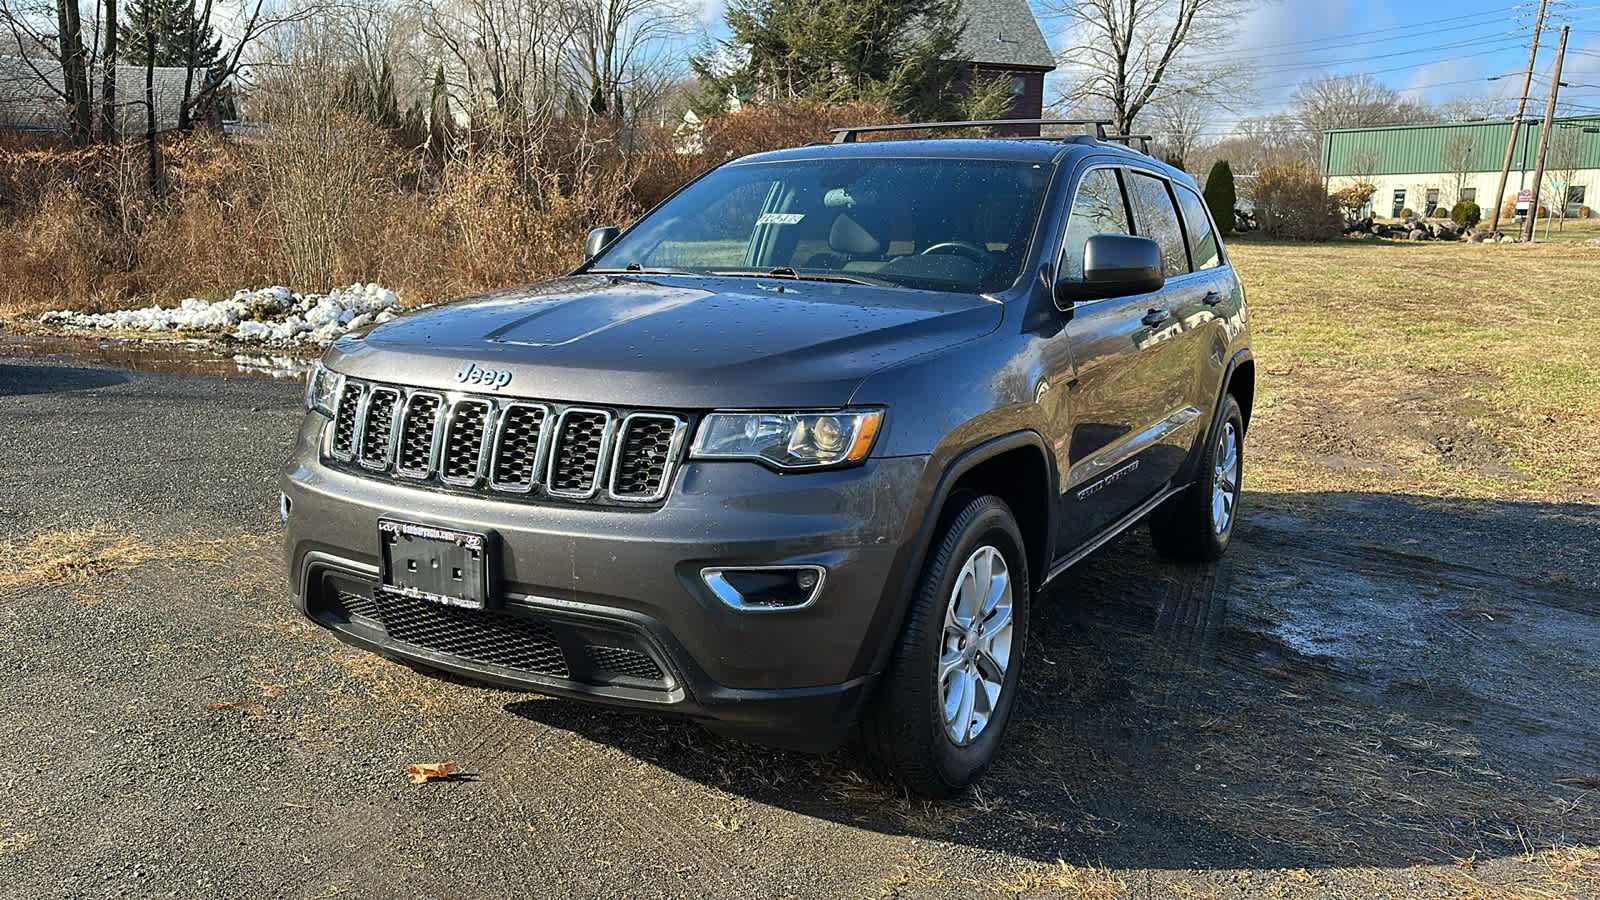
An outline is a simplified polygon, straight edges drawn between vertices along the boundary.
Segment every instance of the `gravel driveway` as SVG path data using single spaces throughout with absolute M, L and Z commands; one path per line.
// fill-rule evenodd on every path
M 1580 897 L 1600 889 L 1600 655 L 1600 509 L 1367 494 L 1251 494 L 1233 552 L 1220 567 L 1198 569 L 1157 561 L 1140 528 L 1064 576 L 1038 610 L 1026 688 L 1008 750 L 980 787 L 954 806 L 914 801 L 862 777 L 845 754 L 813 758 L 721 740 L 691 724 L 444 680 L 352 649 L 298 618 L 285 599 L 276 518 L 276 471 L 299 413 L 300 385 L 263 379 L 158 375 L 13 354 L 0 363 L 0 710 L 0 896 L 964 896 L 1017 893 L 1074 896 L 1454 896 L 1476 886 L 1514 896 L 1533 885 Z M 458 778 L 415 787 L 404 778 L 408 763 L 454 761 Z

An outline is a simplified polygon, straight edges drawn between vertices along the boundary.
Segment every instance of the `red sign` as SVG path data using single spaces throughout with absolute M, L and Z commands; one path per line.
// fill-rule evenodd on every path
M 1521 190 L 1518 196 L 1518 203 L 1531 203 L 1533 196 L 1531 190 Z

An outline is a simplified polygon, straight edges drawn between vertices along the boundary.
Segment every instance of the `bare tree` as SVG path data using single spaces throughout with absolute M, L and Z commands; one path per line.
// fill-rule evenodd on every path
M 435 45 L 437 54 L 444 59 L 457 107 L 466 111 L 476 128 L 506 134 L 524 130 L 529 124 L 547 121 L 558 109 L 564 94 L 562 72 L 573 39 L 570 18 L 552 4 L 517 0 L 419 0 L 423 33 Z
M 1071 44 L 1059 54 L 1063 74 L 1070 82 L 1062 97 L 1070 107 L 1099 106 L 1108 110 L 1118 131 L 1130 134 L 1140 114 L 1152 104 L 1185 93 L 1225 103 L 1240 92 L 1240 79 L 1248 67 L 1241 56 L 1219 52 L 1235 19 L 1255 4 L 1250 0 L 1047 0 L 1046 6 L 1068 21 Z
M 1153 101 L 1147 109 L 1157 153 L 1181 168 L 1188 158 L 1203 142 L 1206 128 L 1214 123 L 1217 104 L 1207 96 L 1180 92 Z
M 118 28 L 118 9 L 117 0 L 104 0 L 103 23 L 99 61 L 101 72 L 100 119 L 99 132 L 103 141 L 114 141 L 117 135 L 117 100 Z
M 1302 82 L 1291 96 L 1291 113 L 1303 132 L 1308 160 L 1319 159 L 1324 134 L 1327 130 L 1390 124 L 1412 124 L 1435 121 L 1437 117 L 1426 105 L 1405 98 L 1370 75 L 1364 73 L 1350 76 L 1326 76 Z
M 1473 171 L 1472 164 L 1475 148 L 1475 138 L 1469 133 L 1461 133 L 1450 138 L 1443 147 L 1441 159 L 1443 170 L 1453 179 L 1454 189 L 1452 204 L 1460 202 L 1469 173 Z
M 593 112 L 623 119 L 628 111 L 624 93 L 633 94 L 636 87 L 643 87 L 646 94 L 660 91 L 660 73 L 671 66 L 663 55 L 666 40 L 685 34 L 694 23 L 693 8 L 678 0 L 572 0 L 575 39 L 573 53 L 577 67 L 587 81 L 588 105 Z M 636 110 L 644 98 L 634 98 Z
M 1355 149 L 1350 152 L 1347 158 L 1347 166 L 1349 170 L 1349 174 L 1357 183 L 1366 184 L 1374 184 L 1376 175 L 1381 165 L 1382 157 L 1382 150 L 1374 145 Z
M 1553 133 L 1546 157 L 1546 194 L 1549 198 L 1547 207 L 1554 212 L 1563 229 L 1572 183 L 1582 166 L 1582 147 L 1579 128 L 1561 126 Z
M 41 93 L 52 96 L 64 105 L 69 133 L 75 145 L 84 146 L 92 139 L 93 113 L 93 94 L 90 82 L 90 52 L 84 42 L 81 14 L 76 0 L 0 0 L 0 25 L 19 49 L 24 65 L 34 76 Z

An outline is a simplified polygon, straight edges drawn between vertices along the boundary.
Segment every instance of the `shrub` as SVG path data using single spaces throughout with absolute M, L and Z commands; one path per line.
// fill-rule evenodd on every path
M 1367 204 L 1376 190 L 1376 186 L 1365 183 L 1356 183 L 1333 193 L 1333 197 L 1348 223 L 1353 224 L 1359 221 Z
M 1337 209 L 1335 200 L 1324 190 L 1320 177 L 1306 169 L 1302 163 L 1292 166 L 1270 166 L 1262 169 L 1257 179 L 1254 202 L 1256 216 L 1262 233 L 1273 238 L 1304 241 L 1327 241 L 1338 235 L 1342 227 L 1342 218 Z
M 1509 220 L 1514 218 L 1516 214 L 1517 200 L 1517 194 L 1507 194 L 1501 206 L 1499 218 L 1503 221 Z
M 1481 219 L 1481 209 L 1478 204 L 1472 201 L 1463 200 L 1456 203 L 1450 212 L 1450 219 L 1456 224 L 1464 228 L 1474 228 Z
M 1406 219 L 1412 218 L 1415 214 L 1411 208 L 1407 207 L 1401 209 L 1399 218 Z
M 1592 211 L 1590 207 L 1586 205 L 1583 205 L 1578 208 L 1577 213 L 1578 218 L 1587 219 L 1592 216 Z
M 1237 198 L 1235 182 L 1228 160 L 1218 160 L 1211 169 L 1204 188 L 1204 198 L 1214 220 L 1225 235 L 1234 229 Z

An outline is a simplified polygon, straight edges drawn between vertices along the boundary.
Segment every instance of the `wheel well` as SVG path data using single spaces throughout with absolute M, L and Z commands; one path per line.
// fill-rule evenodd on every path
M 991 493 L 1006 502 L 1016 519 L 1024 540 L 1031 585 L 1038 586 L 1048 565 L 1049 519 L 1049 471 L 1045 460 L 1038 448 L 1018 447 L 987 459 L 963 473 L 952 488 L 940 512 L 940 532 L 965 504 L 964 498 Z
M 1240 408 L 1245 431 L 1248 431 L 1253 403 L 1255 385 L 1254 360 L 1245 360 L 1238 365 L 1230 378 L 1227 392 L 1233 395 Z

